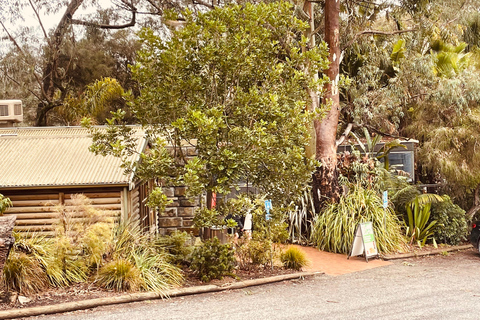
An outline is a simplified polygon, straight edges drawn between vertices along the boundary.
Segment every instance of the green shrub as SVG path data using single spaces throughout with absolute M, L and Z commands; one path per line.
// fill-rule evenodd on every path
M 387 208 L 386 213 L 386 228 L 384 228 L 384 215 L 383 202 L 381 196 L 371 189 L 367 189 L 357 185 L 351 185 L 349 193 L 341 198 L 339 203 L 330 205 L 315 218 L 314 229 L 312 235 L 312 241 L 319 249 L 339 253 L 348 253 L 355 235 L 357 225 L 363 222 L 372 221 L 375 233 L 376 241 L 379 251 L 384 253 L 398 251 L 402 250 L 405 245 L 405 238 L 402 233 L 400 223 L 398 219 L 391 208 Z
M 11 252 L 7 260 L 3 271 L 4 275 L 3 280 L 4 284 L 8 290 L 14 290 L 26 295 L 32 294 L 43 290 L 48 287 L 48 279 L 38 260 L 34 257 L 21 252 Z
M 193 252 L 192 237 L 186 232 L 175 231 L 171 235 L 158 237 L 155 242 L 158 247 L 163 249 L 170 255 L 169 260 L 173 263 L 178 264 L 182 264 L 188 261 L 191 254 Z
M 240 238 L 236 240 L 235 245 L 235 253 L 236 259 L 238 263 L 238 267 L 243 270 L 249 270 L 256 267 L 265 266 L 271 261 L 274 256 L 273 246 L 271 241 L 264 239 L 259 239 L 254 232 L 254 239 L 249 239 L 245 236 Z
M 109 289 L 113 289 L 117 291 L 136 291 L 141 287 L 142 283 L 141 273 L 138 268 L 135 267 L 133 263 L 127 260 L 123 259 L 116 259 L 101 267 L 98 273 L 97 282 L 100 286 Z
M 465 240 L 468 232 L 468 228 L 465 216 L 465 211 L 457 205 L 453 204 L 449 196 L 445 195 L 443 196 L 444 202 L 432 203 L 430 220 L 436 220 L 437 224 L 434 230 L 434 236 L 436 240 L 443 243 L 455 245 Z
M 202 281 L 207 282 L 213 279 L 220 279 L 225 275 L 230 274 L 234 267 L 234 253 L 230 244 L 221 244 L 218 238 L 215 237 L 202 243 L 202 244 L 194 249 L 192 257 L 191 269 L 196 272 L 198 276 Z
M 4 197 L 1 193 L 0 196 L 0 216 L 2 216 L 5 211 L 10 207 L 12 206 L 12 204 L 11 200 L 7 197 Z
M 280 259 L 283 264 L 285 268 L 290 269 L 299 270 L 304 267 L 308 265 L 308 260 L 305 253 L 300 249 L 296 247 L 289 247 L 286 251 L 281 254 Z

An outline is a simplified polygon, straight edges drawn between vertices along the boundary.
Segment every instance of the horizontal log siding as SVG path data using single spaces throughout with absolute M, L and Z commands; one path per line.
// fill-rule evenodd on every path
M 15 194 L 9 195 L 8 193 L 4 194 L 11 199 L 13 206 L 6 211 L 4 215 L 16 215 L 17 218 L 14 230 L 21 233 L 32 231 L 48 236 L 53 236 L 56 226 L 59 222 L 58 212 L 54 209 L 64 200 L 64 204 L 68 207 L 72 205 L 72 194 L 82 193 L 90 199 L 94 208 L 100 210 L 105 211 L 105 213 L 116 221 L 120 221 L 122 206 L 120 192 L 114 191 L 97 191 L 93 192 L 74 192 L 62 194 L 60 193 L 38 194 Z M 81 219 L 82 215 L 80 214 L 75 217 Z

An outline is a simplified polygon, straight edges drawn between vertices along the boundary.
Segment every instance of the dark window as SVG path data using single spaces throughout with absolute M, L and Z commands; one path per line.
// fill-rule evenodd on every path
M 20 104 L 15 104 L 14 107 L 14 115 L 22 115 L 22 105 Z
M 0 105 L 0 116 L 8 116 L 8 105 Z
M 406 152 L 391 152 L 388 156 L 390 164 L 390 167 L 392 167 L 398 170 L 401 170 L 408 173 L 411 180 L 414 181 L 414 165 L 413 152 L 409 151 L 404 151 Z

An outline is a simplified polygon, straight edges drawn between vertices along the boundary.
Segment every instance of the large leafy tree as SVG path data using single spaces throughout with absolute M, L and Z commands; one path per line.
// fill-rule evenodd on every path
M 259 188 L 277 203 L 286 205 L 302 191 L 311 174 L 313 162 L 305 157 L 305 148 L 309 140 L 308 125 L 317 114 L 304 110 L 309 98 L 307 89 L 316 89 L 324 83 L 323 78 L 317 79 L 317 71 L 327 67 L 327 49 L 324 43 L 306 50 L 309 41 L 303 34 L 308 25 L 295 17 L 293 7 L 285 1 L 267 4 L 232 6 L 196 15 L 187 13 L 185 27 L 173 33 L 171 40 L 166 43 L 151 31 L 145 30 L 141 36 L 143 46 L 133 70 L 134 76 L 140 87 L 140 94 L 132 104 L 133 111 L 152 137 L 166 139 L 174 147 L 176 160 L 166 159 L 162 141 L 155 138 L 150 153 L 143 156 L 144 167 L 137 170 L 138 173 L 148 173 L 149 177 L 164 177 L 166 172 L 177 172 L 180 180 L 189 186 L 191 192 L 228 193 L 242 181 Z M 97 150 L 104 152 L 126 151 L 115 143 L 101 144 L 107 137 L 99 135 Z M 187 161 L 188 156 L 181 147 L 190 144 L 196 147 L 196 157 Z

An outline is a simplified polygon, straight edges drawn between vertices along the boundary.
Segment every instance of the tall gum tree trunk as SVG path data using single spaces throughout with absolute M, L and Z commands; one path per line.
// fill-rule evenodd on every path
M 326 90 L 323 98 L 325 103 L 330 105 L 330 109 L 325 118 L 320 121 L 316 120 L 314 124 L 316 135 L 316 159 L 322 164 L 313 175 L 313 194 L 316 212 L 319 212 L 322 204 L 328 201 L 337 202 L 340 196 L 340 188 L 338 182 L 337 160 L 336 147 L 336 135 L 340 111 L 338 81 L 339 83 L 339 62 L 340 58 L 339 27 L 340 0 L 325 0 L 325 40 L 329 46 L 329 58 L 330 64 L 326 74 L 330 79 L 330 83 L 326 85 Z

